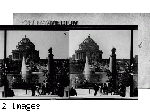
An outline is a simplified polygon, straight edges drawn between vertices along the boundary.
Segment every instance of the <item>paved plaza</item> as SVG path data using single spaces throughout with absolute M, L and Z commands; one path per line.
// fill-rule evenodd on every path
M 96 96 L 94 96 L 94 90 L 92 89 L 90 89 L 90 93 L 89 94 L 89 89 L 76 89 L 77 93 L 77 96 L 71 96 L 71 98 L 85 98 L 100 99 L 108 99 L 106 98 L 110 99 L 114 99 L 112 98 L 117 99 L 138 99 L 138 97 L 131 97 L 130 98 L 129 93 L 125 93 L 128 94 L 124 97 L 119 96 L 121 95 L 111 95 L 110 93 L 107 95 L 101 95 L 99 91 L 98 92 Z
M 0 99 L 45 99 L 50 100 L 48 99 L 52 100 L 59 99 L 57 100 L 62 99 L 62 100 L 65 99 L 63 100 L 68 99 L 74 99 L 72 100 L 77 99 L 138 99 L 138 97 L 133 97 L 125 96 L 127 97 L 122 97 L 119 95 L 110 95 L 112 94 L 104 95 L 100 95 L 99 91 L 98 93 L 95 97 L 94 94 L 94 90 L 92 89 L 90 89 L 90 93 L 89 94 L 89 89 L 76 89 L 77 93 L 77 96 L 70 96 L 70 98 L 68 97 L 60 97 L 56 95 L 44 95 L 36 96 L 32 96 L 32 94 L 31 90 L 28 90 L 26 95 L 26 90 L 17 89 L 13 89 L 15 96 L 13 97 L 6 97 L 8 98 L 2 97 L 2 93 L 3 89 L 4 88 L 0 87 Z
M 26 90 L 18 89 L 12 89 L 14 92 L 15 96 L 13 97 L 6 97 L 8 98 L 2 97 L 2 93 L 3 89 L 4 88 L 0 87 L 0 99 L 67 99 L 67 97 L 60 97 L 56 95 L 44 95 L 36 96 L 32 96 L 32 94 L 31 90 L 27 90 L 27 94 L 26 95 Z

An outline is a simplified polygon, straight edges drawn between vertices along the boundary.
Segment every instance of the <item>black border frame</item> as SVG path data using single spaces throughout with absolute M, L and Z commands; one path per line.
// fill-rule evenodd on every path
M 6 53 L 7 47 L 6 49 L 7 39 L 7 31 L 10 30 L 25 30 L 29 31 L 27 30 L 36 31 L 61 31 L 78 30 L 131 30 L 131 44 L 130 48 L 131 46 L 130 53 L 130 68 L 133 62 L 133 30 L 138 30 L 138 25 L 81 25 L 73 26 L 69 25 L 71 26 L 64 25 L 60 26 L 61 25 L 0 25 L 0 30 L 3 30 L 4 32 L 4 66 L 6 62 Z M 12 99 L 8 97 L 7 99 L 3 98 L 1 99 L 0 100 L 5 100 L 3 99 L 8 100 L 51 100 L 49 99 Z M 101 100 L 99 99 L 105 100 L 103 99 L 108 100 L 117 100 L 121 99 L 122 101 L 122 99 L 127 100 L 132 100 L 127 98 L 126 99 L 122 98 L 97 98 L 97 99 Z M 96 98 L 80 98 L 76 100 L 81 100 L 85 99 L 90 100 L 96 100 Z M 70 99 L 69 96 L 67 100 L 70 100 Z M 71 100 L 75 100 L 76 99 L 71 99 Z M 129 95 L 132 96 L 132 94 Z M 63 98 L 62 100 L 64 100 Z M 5 68 L 4 69 L 5 71 Z M 5 90 L 5 87 L 4 88 Z

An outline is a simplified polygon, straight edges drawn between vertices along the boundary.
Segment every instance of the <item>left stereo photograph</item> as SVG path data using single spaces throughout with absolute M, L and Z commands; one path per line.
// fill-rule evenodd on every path
M 69 36 L 68 31 L 63 30 L 56 31 L 58 30 L 26 30 L 6 28 L 7 29 L 0 30 L 0 67 L 0 99 L 69 99 L 69 89 L 68 91 L 69 85 Z

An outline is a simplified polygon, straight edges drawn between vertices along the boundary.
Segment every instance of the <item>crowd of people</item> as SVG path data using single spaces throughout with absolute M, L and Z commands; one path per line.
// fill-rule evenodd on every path
M 54 88 L 50 88 L 47 82 L 44 81 L 42 84 L 34 84 L 31 86 L 32 96 L 34 96 L 47 95 L 45 94 L 52 95 L 53 94 L 54 96 L 54 94 L 59 96 L 62 97 L 64 96 L 64 87 L 59 83 L 58 82 L 56 86 L 54 90 Z
M 105 95 L 103 94 L 108 95 L 108 93 L 112 93 L 110 94 L 113 95 L 117 94 L 123 97 L 125 97 L 126 93 L 126 87 L 122 85 L 118 88 L 118 92 L 114 90 L 116 89 L 113 88 L 113 86 L 107 87 L 109 86 L 105 83 L 100 85 L 96 84 L 94 86 L 94 96 L 96 96 L 99 91 L 100 95 Z M 136 88 L 138 87 L 134 88 L 133 92 L 133 96 L 138 96 L 138 88 Z
M 32 97 L 33 96 L 46 95 L 47 90 L 46 87 L 47 83 L 44 81 L 41 85 L 39 84 L 32 84 L 31 89 L 32 93 Z M 49 94 L 50 94 L 50 93 L 49 92 Z
M 96 84 L 94 85 L 94 89 L 95 93 L 94 91 L 94 96 L 96 96 L 99 90 L 100 95 L 104 95 L 105 93 L 107 96 L 109 91 L 111 94 L 112 95 L 114 95 L 114 92 L 113 87 L 108 88 L 107 84 L 105 83 L 103 84 L 99 84 L 101 85 Z
M 125 96 L 126 87 L 124 86 L 120 86 L 120 88 L 118 88 L 118 91 L 114 89 L 113 85 L 108 86 L 106 83 L 104 83 L 99 85 L 97 84 L 94 85 L 94 89 L 95 93 L 94 91 L 94 96 L 96 96 L 99 90 L 100 95 L 108 95 L 109 92 L 111 95 L 115 95 L 118 94 L 119 95 L 120 93 L 121 96 Z
M 111 95 L 115 95 L 116 93 L 115 89 L 113 88 L 114 87 L 105 83 L 101 83 L 103 84 L 95 84 L 93 88 L 94 90 L 94 96 L 97 96 L 98 92 L 99 92 L 100 97 L 102 95 L 108 95 L 108 93 L 111 93 Z M 48 95 L 52 93 L 53 92 L 50 92 L 46 81 L 42 81 L 44 82 L 41 84 L 34 84 L 34 83 L 29 87 L 31 87 L 32 95 L 33 96 L 47 95 L 45 94 L 48 93 Z M 64 89 L 61 85 L 61 84 L 58 83 L 57 88 L 58 89 L 56 93 L 58 94 L 56 95 L 63 97 L 64 95 Z M 126 97 L 125 96 L 126 87 L 124 86 L 120 86 L 119 91 L 120 96 Z M 72 88 L 69 89 L 69 96 L 77 96 L 77 94 L 76 89 L 72 87 Z M 14 92 L 9 87 L 8 89 L 8 95 L 6 96 L 15 96 Z M 138 88 L 136 87 L 133 92 L 134 96 L 138 96 Z

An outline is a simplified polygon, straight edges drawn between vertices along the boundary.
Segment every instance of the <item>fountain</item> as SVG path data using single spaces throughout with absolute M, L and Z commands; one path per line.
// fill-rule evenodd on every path
M 90 70 L 88 62 L 88 57 L 86 55 L 86 61 L 83 73 L 86 80 L 89 80 L 90 78 Z
M 23 56 L 22 62 L 22 66 L 21 71 L 22 79 L 25 80 L 26 80 L 26 67 L 25 58 Z

